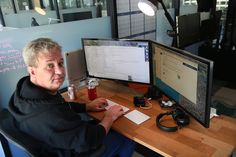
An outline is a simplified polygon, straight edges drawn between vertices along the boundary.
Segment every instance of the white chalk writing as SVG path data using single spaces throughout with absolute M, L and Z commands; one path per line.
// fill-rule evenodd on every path
M 12 42 L 5 40 L 7 41 L 0 41 L 0 73 L 4 73 L 10 71 L 14 71 L 20 69 L 22 69 L 26 67 L 23 60 L 22 53 L 21 51 L 14 47 L 11 43 Z

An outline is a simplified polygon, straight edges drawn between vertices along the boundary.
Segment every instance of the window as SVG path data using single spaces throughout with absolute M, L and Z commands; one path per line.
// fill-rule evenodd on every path
M 32 9 L 32 2 L 29 0 L 17 0 L 17 4 L 19 11 L 24 10 L 28 10 Z
M 197 5 L 197 1 L 195 0 L 182 0 L 182 5 L 184 6 L 193 5 Z
M 1 10 L 0 14 L 2 18 L 0 20 L 1 24 L 6 27 L 21 28 L 30 27 L 31 17 L 35 17 L 40 26 L 43 25 L 53 24 L 61 22 L 68 22 L 63 18 L 65 14 L 69 14 L 76 17 L 70 17 L 71 21 L 81 20 L 91 18 L 95 18 L 100 17 L 107 16 L 107 0 L 0 0 L 0 4 Z M 44 17 L 40 15 L 34 10 L 35 6 L 41 7 L 46 13 Z M 58 5 L 58 10 L 56 9 L 56 5 Z
M 228 0 L 217 0 L 216 8 L 219 10 L 220 9 L 221 10 L 225 10 L 228 6 Z
M 7 14 L 14 13 L 12 4 L 10 0 L 0 0 L 0 6 L 3 14 Z

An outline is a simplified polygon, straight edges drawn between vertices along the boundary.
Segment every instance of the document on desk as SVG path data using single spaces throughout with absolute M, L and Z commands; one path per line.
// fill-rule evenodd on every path
M 150 117 L 145 114 L 142 114 L 144 113 L 137 111 L 139 110 L 134 110 L 130 112 L 125 115 L 124 116 L 135 123 L 139 125 L 140 124 L 149 119 Z
M 104 108 L 107 110 L 112 106 L 116 105 L 120 105 L 122 108 L 124 112 L 126 112 L 130 109 L 124 106 L 114 102 L 108 99 L 106 99 L 108 104 L 109 105 Z

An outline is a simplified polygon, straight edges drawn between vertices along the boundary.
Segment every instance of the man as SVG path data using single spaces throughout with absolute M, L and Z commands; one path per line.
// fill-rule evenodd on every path
M 75 156 L 83 152 L 87 152 L 96 148 L 101 144 L 105 145 L 106 150 L 103 156 L 106 157 L 111 157 L 118 154 L 121 157 L 127 157 L 131 156 L 134 148 L 134 142 L 113 131 L 108 132 L 112 124 L 116 119 L 124 114 L 124 112 L 120 106 L 114 106 L 112 107 L 104 113 L 104 117 L 99 124 L 91 124 L 87 121 L 82 120 L 78 113 L 84 113 L 87 111 L 104 111 L 104 105 L 108 105 L 104 98 L 99 98 L 87 104 L 81 104 L 70 102 L 66 102 L 58 92 L 58 90 L 62 84 L 65 78 L 65 72 L 60 45 L 48 38 L 40 38 L 30 42 L 23 50 L 23 56 L 29 75 L 20 79 L 14 92 L 10 100 L 8 109 L 15 118 L 17 120 L 19 128 L 24 132 L 45 143 L 51 148 L 50 152 L 56 152 L 58 156 Z

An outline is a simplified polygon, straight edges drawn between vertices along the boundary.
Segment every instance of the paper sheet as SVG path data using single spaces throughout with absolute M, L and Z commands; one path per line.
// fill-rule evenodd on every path
M 144 114 L 143 113 L 136 110 L 134 110 L 130 112 L 125 115 L 124 116 L 135 123 L 139 125 L 140 124 L 149 119 L 150 117 Z

